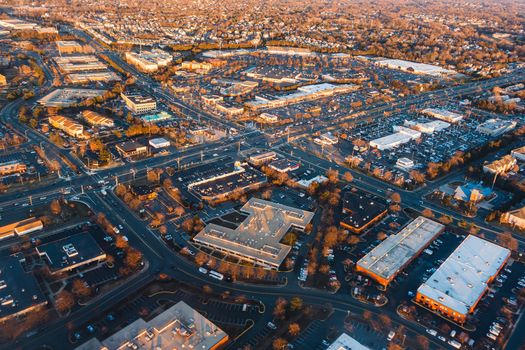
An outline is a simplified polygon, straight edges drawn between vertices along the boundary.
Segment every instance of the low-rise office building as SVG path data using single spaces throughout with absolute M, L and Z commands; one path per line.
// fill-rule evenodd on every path
M 467 316 L 474 311 L 481 298 L 488 289 L 488 285 L 494 280 L 510 256 L 509 250 L 483 239 L 471 235 L 466 238 L 425 283 L 419 287 L 415 298 L 417 302 L 458 323 L 463 323 L 467 320 Z
M 179 302 L 149 321 L 140 318 L 126 326 L 111 336 L 101 341 L 94 337 L 74 350 L 122 350 L 127 348 L 143 350 L 158 349 L 181 349 L 218 350 L 223 348 L 229 340 L 228 334 L 221 329 L 183 301 Z
M 442 232 L 445 226 L 439 223 L 422 216 L 419 216 L 402 229 L 399 233 L 388 237 L 356 263 L 356 270 L 369 276 L 385 287 L 409 264 Z
M 127 141 L 116 145 L 116 149 L 122 157 L 127 158 L 135 157 L 140 156 L 146 155 L 148 153 L 148 149 L 147 146 L 141 144 L 141 143 L 134 141 Z
M 73 56 L 55 57 L 54 60 L 62 72 L 69 73 L 83 71 L 103 70 L 107 68 L 96 56 L 92 55 L 84 55 L 82 56 Z
M 157 110 L 156 100 L 151 97 L 136 92 L 126 93 L 122 92 L 121 96 L 125 103 L 127 108 L 133 113 L 138 114 L 142 114 Z
M 234 229 L 214 224 L 209 224 L 193 238 L 195 243 L 239 258 L 257 265 L 274 269 L 278 268 L 291 250 L 290 246 L 280 243 L 285 234 L 293 227 L 303 231 L 313 218 L 314 213 L 275 203 L 256 198 L 252 198 L 239 210 L 249 216 Z
M 355 233 L 361 233 L 375 223 L 382 219 L 388 213 L 388 204 L 381 198 L 362 191 L 346 191 L 343 196 L 343 215 L 339 225 L 350 230 Z
M 36 250 L 39 255 L 44 258 L 45 262 L 49 269 L 50 273 L 54 275 L 69 271 L 90 264 L 100 263 L 106 259 L 106 254 L 100 247 L 90 233 L 78 233 L 63 239 L 38 246 Z

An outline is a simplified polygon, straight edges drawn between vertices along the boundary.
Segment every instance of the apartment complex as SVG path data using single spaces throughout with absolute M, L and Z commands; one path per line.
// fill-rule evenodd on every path
M 48 120 L 50 125 L 58 129 L 63 131 L 67 134 L 73 137 L 78 138 L 82 138 L 84 135 L 84 130 L 83 125 L 79 124 L 68 118 L 63 116 L 57 115 L 49 116 Z
M 103 116 L 93 111 L 88 110 L 84 110 L 81 114 L 85 121 L 91 125 L 98 126 L 113 127 L 115 122 L 111 119 Z

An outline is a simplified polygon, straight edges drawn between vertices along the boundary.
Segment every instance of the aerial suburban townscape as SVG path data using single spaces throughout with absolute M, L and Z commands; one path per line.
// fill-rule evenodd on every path
M 524 0 L 339 0 L 156 0 L 143 2 L 127 0 L 0 0 L 0 350 L 122 350 L 127 349 L 298 350 L 525 350 L 525 10 Z

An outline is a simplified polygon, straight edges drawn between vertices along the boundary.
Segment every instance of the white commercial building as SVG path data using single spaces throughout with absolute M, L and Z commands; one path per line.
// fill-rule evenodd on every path
M 510 250 L 475 236 L 470 235 L 463 241 L 427 281 L 418 288 L 416 300 L 422 304 L 458 322 L 465 322 L 467 315 L 472 312 L 488 288 L 488 284 L 495 278 L 511 254 Z
M 149 145 L 154 148 L 156 149 L 165 148 L 170 146 L 170 141 L 163 138 L 155 138 L 150 140 L 149 141 Z
M 457 72 L 450 70 L 434 65 L 420 63 L 403 60 L 395 59 L 390 59 L 382 58 L 374 61 L 376 65 L 392 69 L 402 70 L 403 71 L 416 74 L 427 75 L 441 77 L 452 75 L 456 75 Z
M 515 128 L 518 122 L 511 120 L 504 120 L 497 118 L 495 119 L 490 119 L 483 123 L 477 126 L 476 131 L 491 136 L 498 136 L 503 134 Z
M 421 111 L 422 113 L 435 118 L 438 119 L 443 120 L 450 123 L 456 123 L 461 121 L 464 117 L 460 114 L 443 109 L 435 108 L 426 108 Z
M 353 338 L 347 334 L 343 333 L 325 350 L 369 350 L 371 349 L 363 345 Z
M 427 122 L 413 121 L 405 120 L 404 125 L 412 129 L 417 130 L 423 133 L 430 134 L 441 131 L 447 128 L 452 124 L 439 120 L 435 120 Z
M 356 265 L 357 271 L 367 274 L 383 286 L 387 286 L 403 268 L 404 268 L 428 246 L 444 229 L 444 225 L 424 217 L 421 215 L 402 229 L 399 233 L 389 236 L 366 255 L 358 261 Z

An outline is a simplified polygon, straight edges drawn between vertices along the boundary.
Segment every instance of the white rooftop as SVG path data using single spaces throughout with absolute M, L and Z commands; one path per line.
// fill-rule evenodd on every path
M 461 314 L 467 314 L 487 288 L 487 283 L 499 270 L 510 255 L 510 251 L 507 249 L 475 236 L 470 235 L 465 239 L 429 279 L 418 288 L 419 293 Z
M 421 215 L 402 229 L 398 234 L 389 236 L 365 256 L 358 261 L 357 265 L 362 268 L 367 270 L 374 274 L 387 280 L 393 279 L 400 269 L 407 264 L 425 247 L 443 231 L 444 225 L 424 217 Z
M 353 338 L 347 334 L 346 333 L 342 333 L 326 350 L 370 350 L 369 348 L 363 345 Z

